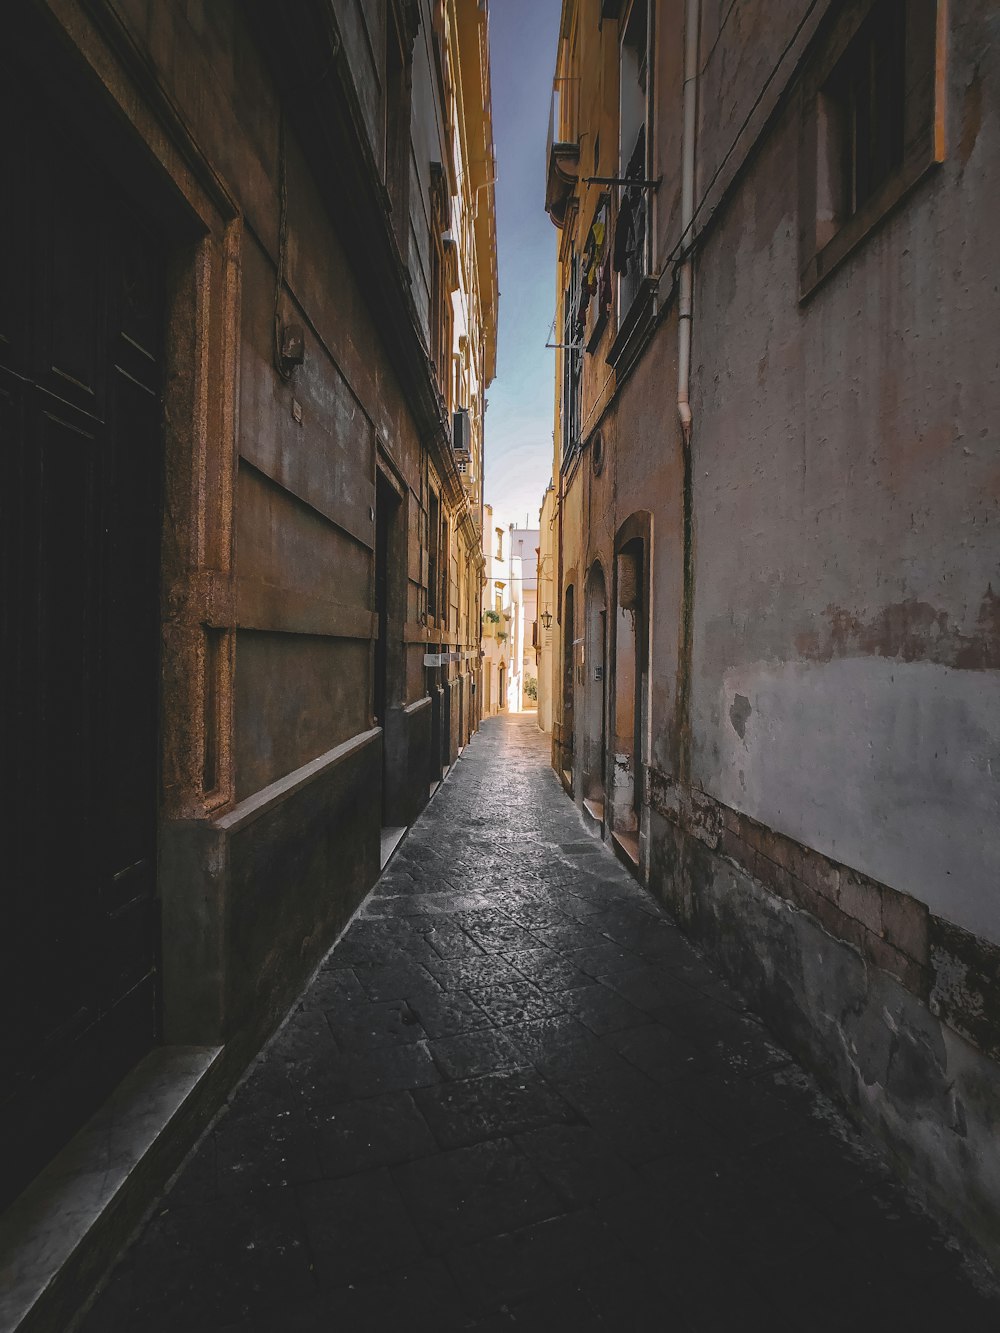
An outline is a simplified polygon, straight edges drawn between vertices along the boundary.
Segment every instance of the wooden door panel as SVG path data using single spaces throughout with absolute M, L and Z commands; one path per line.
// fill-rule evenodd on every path
M 44 124 L 44 108 L 25 130 L 24 116 L 1 120 L 0 166 L 10 197 L 24 202 L 22 210 L 0 210 L 0 518 L 4 560 L 0 610 L 4 631 L 1 741 L 15 777 L 15 798 L 1 807 L 11 886 L 0 904 L 0 1136 L 14 1168 L 0 1182 L 0 1207 L 30 1178 L 156 1040 L 159 939 L 155 876 L 158 751 L 159 591 L 162 461 L 160 394 L 164 251 L 151 222 L 137 214 L 121 187 L 99 167 L 69 126 Z M 15 74 L 0 62 L 0 109 L 26 95 Z

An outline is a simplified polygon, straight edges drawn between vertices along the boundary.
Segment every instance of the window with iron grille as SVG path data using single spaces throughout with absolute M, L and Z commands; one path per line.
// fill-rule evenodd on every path
M 581 271 L 579 258 L 573 248 L 568 264 L 569 278 L 563 301 L 562 398 L 562 459 L 567 462 L 579 441 L 581 410 L 582 344 L 584 332 L 584 316 L 581 307 Z
M 634 0 L 624 22 L 620 58 L 619 173 L 624 180 L 644 181 L 648 174 L 647 156 L 649 101 L 649 46 L 651 11 L 649 0 Z M 637 185 L 620 187 L 615 236 L 615 267 L 619 277 L 619 320 L 623 319 L 633 303 L 646 272 L 646 239 L 649 226 L 650 193 Z

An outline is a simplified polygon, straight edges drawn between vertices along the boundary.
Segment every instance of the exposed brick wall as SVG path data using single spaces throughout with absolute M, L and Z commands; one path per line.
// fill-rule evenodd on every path
M 831 936 L 853 946 L 867 962 L 891 975 L 930 1007 L 937 1016 L 991 1057 L 1000 1059 L 1000 948 L 931 914 L 926 905 L 910 895 L 868 877 L 727 806 L 701 790 L 681 788 L 674 779 L 652 767 L 647 772 L 647 800 L 658 813 L 750 875 L 768 891 L 813 916 Z

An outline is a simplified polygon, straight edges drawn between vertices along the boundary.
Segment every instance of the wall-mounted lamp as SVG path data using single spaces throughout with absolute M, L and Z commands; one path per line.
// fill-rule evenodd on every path
M 543 626 L 546 631 L 550 629 L 552 621 L 552 614 L 550 610 L 546 609 L 541 615 L 541 619 Z

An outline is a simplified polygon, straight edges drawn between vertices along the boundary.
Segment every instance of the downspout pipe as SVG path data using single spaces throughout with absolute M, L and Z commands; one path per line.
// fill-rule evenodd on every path
M 681 248 L 682 259 L 679 271 L 678 304 L 678 379 L 677 402 L 678 415 L 685 443 L 690 439 L 692 416 L 690 404 L 690 377 L 692 334 L 693 267 L 691 234 L 694 218 L 695 153 L 696 115 L 697 111 L 698 41 L 700 22 L 700 0 L 686 0 L 681 181 Z
M 678 740 L 677 767 L 679 781 L 683 787 L 690 782 L 691 749 L 690 695 L 693 664 L 694 560 L 693 467 L 691 453 L 692 412 L 690 402 L 692 330 L 694 193 L 700 0 L 686 0 L 683 103 L 681 218 L 681 258 L 678 279 L 678 368 L 677 409 L 682 438 L 681 443 L 683 490 L 683 586 L 676 699 L 677 736 Z

